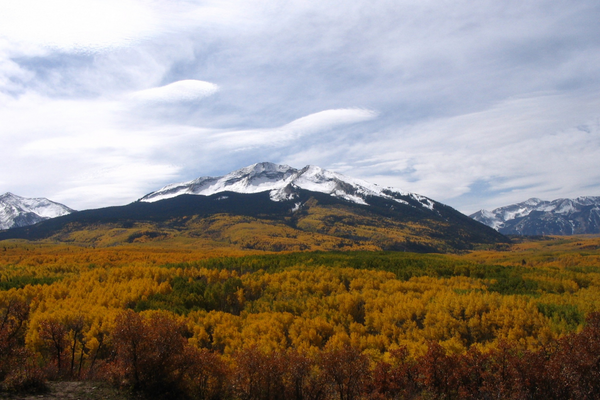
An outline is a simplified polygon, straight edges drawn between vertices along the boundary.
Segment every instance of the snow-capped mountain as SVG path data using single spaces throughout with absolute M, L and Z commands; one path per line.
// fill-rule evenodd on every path
M 75 211 L 59 203 L 54 202 L 44 198 L 24 198 L 8 192 L 0 196 L 0 230 L 26 226 L 35 224 L 41 221 L 69 214 Z
M 127 205 L 81 211 L 28 226 L 0 232 L 0 240 L 18 238 L 30 240 L 45 239 L 75 241 L 80 240 L 79 232 L 93 233 L 99 243 L 132 243 L 138 240 L 197 240 L 204 244 L 270 251 L 378 249 L 390 251 L 451 252 L 471 249 L 480 244 L 501 245 L 509 241 L 505 236 L 448 206 L 423 196 L 391 188 L 387 188 L 312 166 L 300 169 L 269 163 L 259 163 L 219 177 L 204 177 L 188 182 L 169 185 Z M 116 227 L 120 233 L 118 237 L 113 236 Z
M 422 207 L 433 210 L 435 202 L 423 196 L 388 187 L 383 187 L 358 179 L 350 178 L 341 174 L 310 165 L 298 170 L 289 166 L 263 162 L 240 169 L 219 177 L 203 177 L 187 182 L 168 185 L 141 198 L 141 202 L 153 202 L 186 194 L 210 196 L 225 191 L 249 194 L 265 192 L 269 192 L 270 199 L 275 202 L 292 200 L 297 197 L 299 189 L 322 193 L 357 204 L 368 205 L 367 198 L 372 197 L 377 197 L 395 201 L 404 204 L 409 204 L 400 197 L 408 197 L 417 202 Z
M 600 197 L 579 197 L 575 199 L 559 199 L 552 201 L 546 201 L 536 198 L 532 198 L 527 201 L 495 209 L 491 211 L 483 210 L 473 213 L 470 217 L 491 227 L 504 234 L 532 235 L 565 235 L 595 233 L 600 233 Z

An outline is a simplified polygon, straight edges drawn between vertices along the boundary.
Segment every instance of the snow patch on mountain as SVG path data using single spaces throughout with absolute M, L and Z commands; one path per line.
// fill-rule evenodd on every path
M 399 203 L 408 204 L 399 196 L 407 196 L 417 201 L 422 207 L 433 210 L 435 203 L 426 197 L 389 187 L 383 187 L 358 179 L 347 177 L 341 174 L 323 169 L 317 166 L 309 165 L 301 169 L 296 169 L 289 166 L 263 162 L 240 169 L 220 177 L 202 177 L 191 181 L 168 185 L 141 198 L 141 202 L 153 202 L 186 194 L 209 196 L 218 193 L 226 191 L 249 194 L 269 191 L 271 201 L 286 201 L 296 199 L 298 189 L 328 194 L 334 197 L 346 200 L 353 203 L 364 205 L 368 205 L 367 199 L 371 196 L 393 200 Z
M 31 225 L 42 221 L 48 219 L 70 214 L 73 210 L 59 203 L 54 202 L 45 198 L 25 198 L 8 192 L 0 196 L 0 230 Z

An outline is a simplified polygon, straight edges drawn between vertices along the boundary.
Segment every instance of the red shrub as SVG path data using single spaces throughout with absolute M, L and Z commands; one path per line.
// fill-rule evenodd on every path
M 369 363 L 369 359 L 357 349 L 353 347 L 347 346 L 340 349 L 333 349 L 325 350 L 321 355 L 321 365 L 325 377 L 327 381 L 338 395 L 340 400 L 353 400 L 358 398 L 364 393 L 370 378 Z

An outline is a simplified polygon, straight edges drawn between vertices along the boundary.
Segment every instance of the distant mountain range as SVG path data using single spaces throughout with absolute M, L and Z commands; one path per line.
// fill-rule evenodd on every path
M 300 169 L 284 165 L 262 162 L 216 177 L 203 177 L 187 182 L 171 184 L 146 195 L 130 205 L 77 212 L 64 205 L 42 198 L 25 198 L 9 193 L 0 196 L 0 230 L 11 230 L 0 234 L 0 238 L 17 237 L 37 239 L 51 236 L 63 228 L 67 220 L 87 230 L 86 223 L 113 223 L 126 221 L 129 225 L 146 221 L 165 221 L 176 217 L 220 214 L 258 217 L 282 222 L 294 229 L 306 230 L 307 224 L 299 223 L 320 208 L 320 232 L 347 239 L 371 242 L 384 249 L 417 249 L 437 251 L 469 248 L 473 244 L 502 242 L 506 239 L 482 228 L 454 209 L 424 196 L 389 187 L 384 187 L 310 165 Z M 580 197 L 575 199 L 563 199 L 544 201 L 536 198 L 490 211 L 482 210 L 469 217 L 505 235 L 563 235 L 600 233 L 600 197 Z M 358 214 L 376 219 L 360 223 L 377 226 L 378 233 L 365 234 L 364 227 L 356 229 L 356 221 L 348 223 Z M 342 208 L 354 216 L 338 220 L 330 214 L 339 214 Z M 44 221 L 42 226 L 18 230 Z M 387 224 L 395 225 L 392 229 L 382 229 Z M 57 217 L 57 222 L 48 222 Z
M 9 192 L 0 196 L 0 230 L 32 225 L 45 220 L 69 214 L 75 211 L 66 206 L 49 200 L 45 198 L 26 198 L 15 195 Z
M 258 163 L 220 177 L 203 177 L 192 181 L 166 186 L 143 197 L 139 201 L 123 206 L 81 211 L 42 222 L 32 226 L 7 230 L 0 233 L 0 240 L 11 238 L 38 239 L 51 238 L 55 240 L 72 242 L 83 241 L 95 245 L 111 245 L 141 241 L 174 240 L 186 241 L 195 240 L 211 241 L 212 245 L 226 245 L 263 250 L 295 250 L 372 249 L 441 252 L 470 249 L 480 244 L 507 243 L 508 239 L 494 230 L 441 203 L 420 195 L 377 185 L 312 166 L 296 169 L 288 166 L 269 163 Z
M 495 229 L 504 234 L 525 235 L 567 235 L 600 233 L 600 197 L 579 197 L 575 199 L 559 199 L 547 202 L 535 197 L 523 202 L 498 208 L 491 211 L 483 210 L 474 213 L 470 217 Z

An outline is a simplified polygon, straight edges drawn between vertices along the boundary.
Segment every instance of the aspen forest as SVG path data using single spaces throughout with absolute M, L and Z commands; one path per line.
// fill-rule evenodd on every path
M 390 399 L 597 399 L 600 392 L 600 238 L 591 236 L 515 239 L 512 244 L 493 246 L 459 254 L 421 254 L 406 252 L 294 252 L 280 253 L 222 248 L 204 249 L 175 245 L 160 247 L 154 242 L 105 247 L 18 240 L 0 241 L 0 394 L 43 391 L 48 381 L 67 380 L 105 381 L 127 393 L 151 399 Z

